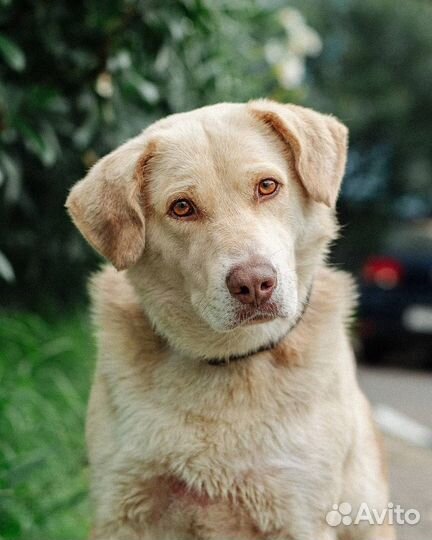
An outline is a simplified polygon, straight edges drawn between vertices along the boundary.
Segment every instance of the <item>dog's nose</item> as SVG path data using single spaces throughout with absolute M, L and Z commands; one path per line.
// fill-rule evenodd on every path
M 227 287 L 232 296 L 244 304 L 252 304 L 259 306 L 268 301 L 271 297 L 277 285 L 277 276 L 276 271 L 272 265 L 265 261 L 260 261 L 252 260 L 247 263 L 234 267 L 228 275 L 226 281 Z

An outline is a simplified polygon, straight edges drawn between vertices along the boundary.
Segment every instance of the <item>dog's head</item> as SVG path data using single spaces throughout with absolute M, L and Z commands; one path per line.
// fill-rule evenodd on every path
M 177 348 L 205 356 L 238 354 L 281 336 L 297 321 L 313 280 L 314 270 L 322 260 L 328 243 L 336 234 L 334 208 L 345 166 L 347 139 L 347 129 L 335 119 L 300 107 L 259 99 L 246 104 L 221 104 L 171 116 L 152 125 L 141 134 L 99 161 L 71 191 L 66 204 L 74 222 L 89 242 L 119 270 L 127 269 L 128 276 L 141 297 L 145 309 L 157 329 Z

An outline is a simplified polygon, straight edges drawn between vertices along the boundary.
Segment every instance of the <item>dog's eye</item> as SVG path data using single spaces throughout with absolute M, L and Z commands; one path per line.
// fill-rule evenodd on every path
M 279 187 L 279 184 L 275 179 L 271 178 L 266 178 L 262 180 L 258 184 L 257 188 L 258 196 L 261 197 L 266 197 L 272 195 L 276 193 Z
M 178 218 L 185 218 L 193 216 L 196 214 L 196 210 L 192 202 L 186 199 L 179 199 L 172 204 L 170 208 L 170 213 L 173 217 Z

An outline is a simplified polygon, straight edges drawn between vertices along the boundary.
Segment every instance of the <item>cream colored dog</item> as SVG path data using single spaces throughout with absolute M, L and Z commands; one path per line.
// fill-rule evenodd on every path
M 165 118 L 99 161 L 69 195 L 67 206 L 74 221 L 87 240 L 120 271 L 108 266 L 92 279 L 91 288 L 98 339 L 99 357 L 90 401 L 87 432 L 95 515 L 92 538 L 99 540 L 269 540 L 394 539 L 394 532 L 388 525 L 336 525 L 326 517 L 336 503 L 348 502 L 355 512 L 362 502 L 381 513 L 389 503 L 379 446 L 367 403 L 357 384 L 353 357 L 346 328 L 354 304 L 351 277 L 325 267 L 326 249 L 338 230 L 333 212 L 346 162 L 347 129 L 335 119 L 297 106 L 260 100 L 244 104 L 220 104 Z

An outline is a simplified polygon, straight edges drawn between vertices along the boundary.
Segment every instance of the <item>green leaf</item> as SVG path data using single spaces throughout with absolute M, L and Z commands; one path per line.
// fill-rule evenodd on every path
M 68 113 L 70 105 L 58 89 L 50 87 L 46 85 L 34 85 L 26 90 L 27 106 L 31 107 L 32 110 L 45 111 L 64 115 Z
M 73 140 L 75 144 L 78 148 L 85 148 L 90 142 L 92 138 L 96 132 L 98 127 L 99 117 L 99 110 L 95 108 L 90 110 L 88 116 L 80 127 L 76 130 L 74 135 Z
M 9 486 L 14 487 L 24 482 L 28 482 L 35 470 L 39 469 L 46 464 L 46 458 L 38 456 L 28 461 L 21 463 L 15 467 L 5 473 L 6 482 Z
M 31 126 L 24 121 L 17 122 L 17 127 L 21 133 L 24 139 L 24 141 L 29 150 L 35 154 L 45 166 L 51 166 L 56 160 L 59 147 L 57 137 L 52 127 L 47 123 L 45 123 L 41 126 L 39 131 L 37 131 Z
M 15 275 L 12 266 L 8 260 L 2 252 L 0 252 L 0 277 L 4 279 L 5 281 L 10 283 L 14 281 L 15 279 Z
M 0 34 L 0 53 L 10 68 L 14 69 L 16 71 L 21 71 L 25 68 L 26 62 L 25 56 L 22 50 L 12 41 L 8 38 L 2 34 Z
M 143 100 L 152 105 L 153 105 L 159 101 L 159 91 L 157 86 L 153 83 L 145 79 L 135 72 L 130 72 L 127 77 L 127 82 L 132 88 Z
M 0 188 L 3 182 L 5 184 L 4 193 L 5 202 L 9 204 L 16 203 L 21 193 L 22 185 L 21 171 L 16 161 L 9 155 L 4 152 L 0 152 L 0 162 L 1 172 L 3 175 L 2 181 L 0 181 Z

